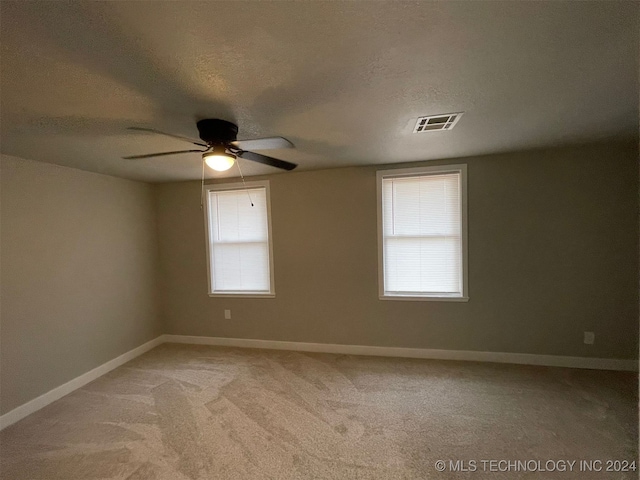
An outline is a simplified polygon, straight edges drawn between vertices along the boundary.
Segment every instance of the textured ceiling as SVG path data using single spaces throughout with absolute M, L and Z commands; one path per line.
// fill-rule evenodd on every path
M 299 169 L 317 169 L 353 165 L 402 162 L 474 155 L 638 136 L 638 2 L 417 2 L 75 2 L 1 1 L 0 6 L 1 35 L 0 136 L 2 153 L 145 181 L 199 179 L 201 162 L 198 153 L 144 160 L 122 160 L 120 156 L 190 148 L 189 144 L 168 138 L 128 131 L 127 126 L 145 126 L 196 138 L 195 120 L 203 118 L 222 118 L 239 123 L 241 139 L 278 135 L 289 138 L 298 148 L 269 154 L 299 164 Z M 413 135 L 412 128 L 417 116 L 465 111 L 455 130 Z M 244 174 L 274 173 L 279 170 L 243 161 Z M 226 176 L 237 176 L 235 168 Z

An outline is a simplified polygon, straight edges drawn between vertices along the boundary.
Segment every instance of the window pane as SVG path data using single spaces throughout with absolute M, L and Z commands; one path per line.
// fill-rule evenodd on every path
M 390 292 L 420 292 L 443 293 L 461 293 L 461 243 L 459 237 L 424 237 L 420 238 L 412 237 L 392 237 L 386 239 L 384 255 L 385 261 L 385 291 Z
M 417 177 L 388 179 L 384 182 L 391 185 L 385 189 L 389 196 L 385 199 L 390 207 L 384 212 L 391 217 L 387 219 L 388 227 L 384 233 L 394 235 L 460 235 L 460 209 L 459 176 L 455 174 L 443 174 Z
M 214 291 L 269 291 L 269 252 L 268 243 L 227 243 L 223 244 L 214 244 L 213 249 L 213 273 Z
M 266 200 L 266 188 L 217 192 L 210 192 L 212 206 L 211 211 L 212 225 L 215 229 L 213 237 L 214 241 L 225 242 L 252 241 L 266 241 L 268 236 L 268 230 Z M 252 201 L 255 206 L 250 206 Z

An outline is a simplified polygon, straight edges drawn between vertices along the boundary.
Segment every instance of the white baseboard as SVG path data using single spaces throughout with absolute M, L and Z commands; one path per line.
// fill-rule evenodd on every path
M 18 421 L 92 381 L 159 345 L 164 342 L 164 334 L 113 359 L 75 378 L 60 386 L 55 388 L 44 394 L 0 416 L 0 430 Z
M 238 347 L 341 354 L 451 360 L 503 363 L 604 370 L 638 371 L 638 362 L 633 360 L 528 354 L 516 353 L 428 349 L 313 343 L 218 337 L 190 336 L 165 334 L 125 353 L 14 409 L 0 417 L 0 430 L 18 421 L 142 354 L 163 343 L 195 344 Z
M 428 359 L 455 360 L 562 367 L 604 370 L 638 371 L 638 362 L 633 360 L 602 358 L 578 357 L 499 352 L 427 349 L 352 345 L 312 343 L 250 339 L 219 337 L 187 336 L 178 335 L 164 335 L 164 342 L 177 343 L 240 347 L 341 354 L 398 357 Z

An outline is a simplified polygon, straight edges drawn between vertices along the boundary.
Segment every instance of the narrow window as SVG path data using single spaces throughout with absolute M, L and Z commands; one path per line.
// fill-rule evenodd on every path
M 205 212 L 209 274 L 209 295 L 250 296 L 274 296 L 273 267 L 271 237 L 269 182 L 247 182 L 246 187 L 241 184 L 221 184 L 208 186 L 206 190 L 206 207 Z
M 377 171 L 378 197 L 380 298 L 430 300 L 467 300 L 466 252 L 466 165 L 450 165 L 446 166 Z

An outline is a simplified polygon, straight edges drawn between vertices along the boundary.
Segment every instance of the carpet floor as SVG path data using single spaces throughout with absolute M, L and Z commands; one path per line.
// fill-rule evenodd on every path
M 4 480 L 74 480 L 111 479 L 128 480 L 295 479 L 638 479 L 638 472 L 606 471 L 608 460 L 638 461 L 638 416 L 637 375 L 629 373 L 495 364 L 369 357 L 165 344 L 130 362 L 0 432 L 0 477 Z M 611 470 L 625 469 L 623 464 L 611 464 Z

